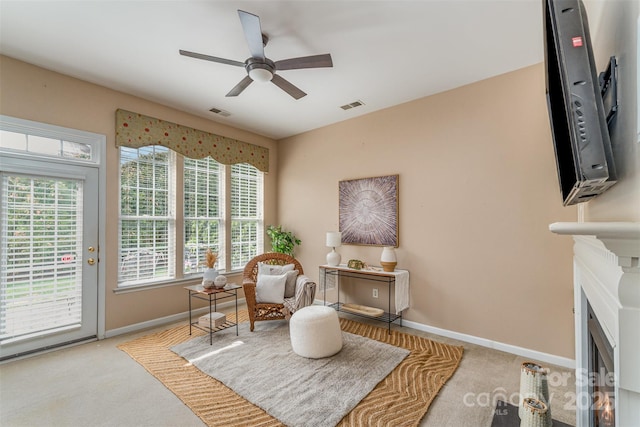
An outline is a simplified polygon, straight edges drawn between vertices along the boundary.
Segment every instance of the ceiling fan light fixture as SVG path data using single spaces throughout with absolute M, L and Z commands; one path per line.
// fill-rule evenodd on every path
M 291 58 L 274 62 L 265 56 L 264 48 L 268 41 L 268 37 L 261 31 L 260 18 L 256 15 L 244 11 L 238 10 L 239 15 L 245 38 L 252 56 L 243 62 L 182 50 L 178 50 L 181 55 L 188 56 L 195 58 L 245 68 L 247 75 L 227 93 L 225 97 L 236 97 L 246 89 L 252 82 L 257 81 L 263 83 L 270 81 L 296 100 L 306 96 L 306 93 L 279 75 L 275 71 L 315 68 L 333 67 L 332 59 L 330 54 L 315 55 L 302 57 Z
M 267 82 L 272 80 L 273 76 L 273 74 L 268 70 L 264 68 L 254 68 L 250 70 L 249 70 L 248 74 L 253 81 L 262 82 Z

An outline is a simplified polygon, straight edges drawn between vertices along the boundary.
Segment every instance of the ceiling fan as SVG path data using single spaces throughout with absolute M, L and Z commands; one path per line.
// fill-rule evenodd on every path
M 243 62 L 211 56 L 179 49 L 181 55 L 234 66 L 244 67 L 248 75 L 237 84 L 226 96 L 230 97 L 237 96 L 241 93 L 254 81 L 266 82 L 270 81 L 294 98 L 299 99 L 307 95 L 306 93 L 276 73 L 276 71 L 310 68 L 333 67 L 332 59 L 330 54 L 317 55 L 287 59 L 274 62 L 265 56 L 264 50 L 269 38 L 261 32 L 260 18 L 256 15 L 238 9 L 238 12 L 245 36 L 252 57 Z

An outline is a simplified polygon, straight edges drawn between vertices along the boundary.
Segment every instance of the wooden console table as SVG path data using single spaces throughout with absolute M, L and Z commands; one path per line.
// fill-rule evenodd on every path
M 408 307 L 409 291 L 409 272 L 406 270 L 397 270 L 393 272 L 385 272 L 381 270 L 368 269 L 358 270 L 349 268 L 345 265 L 333 266 L 323 265 L 319 267 L 320 269 L 320 274 L 323 279 L 324 287 L 324 304 L 327 305 L 326 293 L 327 285 L 327 276 L 342 277 L 346 277 L 377 282 L 386 283 L 388 290 L 388 298 L 387 311 L 383 312 L 380 316 L 370 316 L 343 309 L 344 304 L 340 302 L 340 280 L 337 280 L 337 302 L 329 304 L 334 309 L 367 318 L 383 322 L 388 324 L 389 332 L 391 334 L 391 324 L 399 319 L 399 325 L 402 326 L 402 311 Z M 396 295 L 395 302 L 396 313 L 391 313 L 391 288 L 392 284 L 395 288 Z M 402 280 L 402 287 L 398 286 Z

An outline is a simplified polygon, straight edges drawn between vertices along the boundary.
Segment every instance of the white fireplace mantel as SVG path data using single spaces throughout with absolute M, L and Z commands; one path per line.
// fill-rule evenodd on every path
M 576 338 L 576 371 L 577 379 L 587 371 L 588 359 L 587 302 L 591 305 L 613 348 L 616 374 L 615 394 L 616 414 L 616 427 L 640 426 L 640 223 L 626 222 L 600 222 L 574 223 L 560 222 L 549 225 L 550 230 L 557 234 L 574 236 L 574 291 Z M 589 408 L 578 407 L 577 427 L 589 427 Z M 588 393 L 588 381 L 577 381 L 578 400 Z
M 593 236 L 599 240 L 625 264 L 630 263 L 634 257 L 637 261 L 640 256 L 640 223 L 626 222 L 593 222 L 585 223 L 560 222 L 549 225 L 550 230 L 556 234 L 571 235 L 575 236 L 580 235 Z M 621 265 L 621 267 L 631 266 L 632 265 Z

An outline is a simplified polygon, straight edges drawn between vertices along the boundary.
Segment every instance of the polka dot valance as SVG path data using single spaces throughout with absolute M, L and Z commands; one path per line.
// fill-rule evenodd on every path
M 125 110 L 119 109 L 116 112 L 116 146 L 124 146 L 134 148 L 152 145 L 162 145 L 186 157 L 199 159 L 209 156 L 221 163 L 227 165 L 241 163 L 251 164 L 261 171 L 268 172 L 269 164 L 269 149 L 259 146 L 214 134 Z

